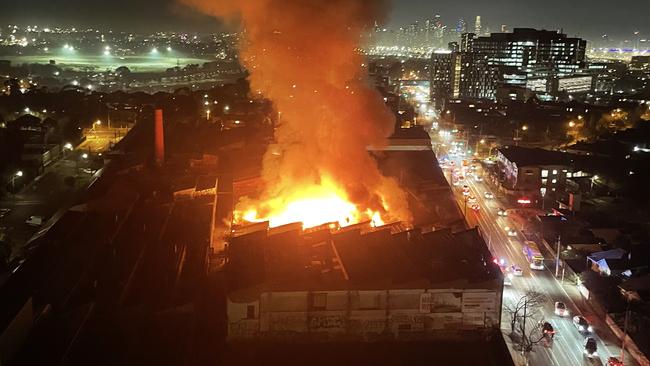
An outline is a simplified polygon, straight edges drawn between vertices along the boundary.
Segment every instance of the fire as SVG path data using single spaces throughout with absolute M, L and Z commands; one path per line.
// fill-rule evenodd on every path
M 239 48 L 239 59 L 248 72 L 251 93 L 270 99 L 275 109 L 273 143 L 264 156 L 261 176 L 264 186 L 256 196 L 240 198 L 235 208 L 235 223 L 269 221 L 271 227 L 300 221 L 305 228 L 335 222 L 342 226 L 365 222 L 377 227 L 386 222 L 410 222 L 413 218 L 408 206 L 408 196 L 396 179 L 383 174 L 368 148 L 385 146 L 395 127 L 395 114 L 387 107 L 382 96 L 369 80 L 365 56 L 358 51 L 365 39 L 363 35 L 378 21 L 382 22 L 388 11 L 388 0 L 284 0 L 278 1 L 256 0 L 179 0 L 207 14 L 233 21 L 240 27 L 242 38 Z
M 296 222 L 301 222 L 304 228 L 309 228 L 328 223 L 337 223 L 342 227 L 367 221 L 374 227 L 385 225 L 380 212 L 369 209 L 363 211 L 350 201 L 345 191 L 340 188 L 331 180 L 327 179 L 320 184 L 303 187 L 287 196 L 278 197 L 265 201 L 252 204 L 235 212 L 235 222 L 239 224 L 268 221 L 270 228 Z

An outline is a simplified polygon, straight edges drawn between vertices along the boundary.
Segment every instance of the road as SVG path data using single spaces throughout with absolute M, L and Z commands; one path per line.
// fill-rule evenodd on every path
M 102 166 L 101 160 L 93 160 L 81 157 L 82 152 L 77 150 L 69 153 L 63 158 L 47 166 L 41 175 L 29 183 L 14 195 L 9 195 L 0 199 L 0 208 L 6 208 L 11 210 L 8 214 L 0 219 L 0 230 L 6 232 L 10 240 L 11 251 L 10 260 L 22 255 L 21 249 L 39 228 L 27 225 L 24 221 L 31 216 L 42 216 L 46 221 L 60 208 L 73 203 L 76 197 L 85 190 L 92 177 L 92 172 Z M 66 177 L 73 177 L 72 181 L 66 181 Z M 94 168 L 88 171 L 84 169 Z
M 544 270 L 532 270 L 522 251 L 524 238 L 524 234 L 518 230 L 516 222 L 510 217 L 498 216 L 497 211 L 501 208 L 511 211 L 503 197 L 499 197 L 486 181 L 476 181 L 472 176 L 454 187 L 455 196 L 462 211 L 464 211 L 466 199 L 462 192 L 463 185 L 467 185 L 481 208 L 476 212 L 467 204 L 467 221 L 471 227 L 479 226 L 495 258 L 504 259 L 508 265 L 517 265 L 523 269 L 523 276 L 512 278 L 512 286 L 505 286 L 503 304 L 518 299 L 532 289 L 544 295 L 543 318 L 551 323 L 557 332 L 552 342 L 548 345 L 538 344 L 529 356 L 530 365 L 595 365 L 606 364 L 609 357 L 620 357 L 620 343 L 606 325 L 586 308 L 575 285 L 564 283 L 554 277 L 554 261 L 546 257 Z M 583 345 L 586 337 L 579 333 L 572 322 L 572 315 L 582 314 L 591 322 L 595 330 L 591 336 L 597 339 L 599 358 L 589 359 L 583 355 Z M 563 318 L 554 315 L 554 305 L 556 301 L 563 301 L 571 311 L 571 316 Z M 504 308 L 502 316 L 502 330 L 506 339 L 509 333 L 509 315 Z M 461 167 L 462 159 L 457 156 L 449 156 L 450 160 L 455 162 L 455 167 Z M 515 228 L 518 236 L 512 237 L 507 235 L 505 227 Z M 452 185 L 452 169 L 443 169 L 448 180 Z M 634 361 L 626 352 L 625 365 L 636 365 Z M 484 197 L 485 191 L 495 194 L 491 200 Z M 477 173 L 480 177 L 483 173 L 479 167 Z

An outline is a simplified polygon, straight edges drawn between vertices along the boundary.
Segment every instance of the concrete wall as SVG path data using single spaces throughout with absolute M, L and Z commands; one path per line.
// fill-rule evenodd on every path
M 409 289 L 405 290 L 268 292 L 262 293 L 257 301 L 247 302 L 235 302 L 228 299 L 228 340 L 263 338 L 302 339 L 306 338 L 317 340 L 340 339 L 371 340 L 381 338 L 408 339 L 435 338 L 458 338 L 466 332 L 472 332 L 483 335 L 499 329 L 501 297 L 495 290 L 471 290 L 451 289 L 439 290 Z

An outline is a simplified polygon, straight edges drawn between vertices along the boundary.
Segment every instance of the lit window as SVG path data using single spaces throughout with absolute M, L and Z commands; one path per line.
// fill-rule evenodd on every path
M 552 173 L 553 175 L 557 175 L 558 171 L 557 170 L 553 170 Z
M 548 180 L 549 179 L 543 179 L 541 180 L 542 184 L 542 185 L 546 185 Z
M 541 176 L 545 178 L 546 177 L 548 177 L 548 170 L 542 170 L 541 172 Z
M 552 181 L 552 184 L 556 184 L 557 183 L 557 179 L 552 179 L 551 183 Z

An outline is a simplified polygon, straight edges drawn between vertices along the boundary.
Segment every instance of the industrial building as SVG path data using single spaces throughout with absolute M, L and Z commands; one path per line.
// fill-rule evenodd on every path
M 477 228 L 454 233 L 447 229 L 438 231 L 402 230 L 396 224 L 372 229 L 368 222 L 341 229 L 327 225 L 303 231 L 299 223 L 270 229 L 257 225 L 254 231 L 233 237 L 229 241 L 226 264 L 228 341 L 261 339 L 315 341 L 342 340 L 400 340 L 486 338 L 499 331 L 502 287 L 502 276 Z

